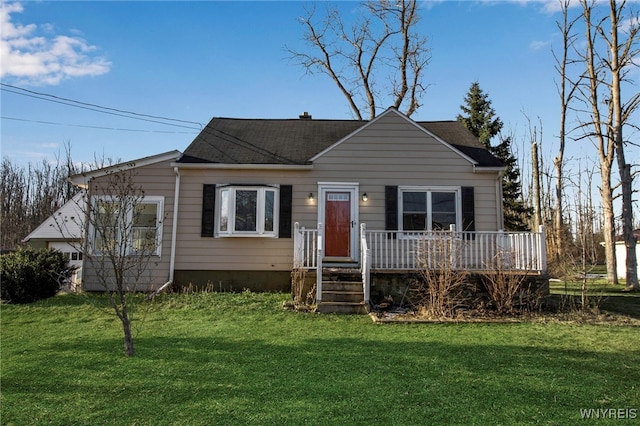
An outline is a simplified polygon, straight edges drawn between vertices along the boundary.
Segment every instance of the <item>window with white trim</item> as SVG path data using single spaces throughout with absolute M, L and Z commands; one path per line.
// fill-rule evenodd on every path
M 399 205 L 401 221 L 401 229 L 407 231 L 428 231 L 449 230 L 451 225 L 455 225 L 457 230 L 461 229 L 460 196 L 460 188 L 401 187 L 399 189 Z
M 159 256 L 161 252 L 163 206 L 165 197 L 145 197 L 135 202 L 131 200 L 115 200 L 110 197 L 94 197 L 93 213 L 90 223 L 90 234 L 92 238 L 93 250 L 94 254 L 128 255 L 150 254 Z
M 216 215 L 217 219 L 216 232 L 218 236 L 252 236 L 277 237 L 279 188 L 270 186 L 223 186 L 218 189 L 218 199 Z

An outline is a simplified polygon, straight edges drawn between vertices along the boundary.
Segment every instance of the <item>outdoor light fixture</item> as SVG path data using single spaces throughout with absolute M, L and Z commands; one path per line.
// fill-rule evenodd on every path
M 314 196 L 313 193 L 310 192 L 308 196 L 309 201 L 313 201 L 314 200 Z
M 366 192 L 364 193 L 363 193 L 362 197 L 362 201 L 366 202 L 367 200 L 368 202 L 368 196 Z

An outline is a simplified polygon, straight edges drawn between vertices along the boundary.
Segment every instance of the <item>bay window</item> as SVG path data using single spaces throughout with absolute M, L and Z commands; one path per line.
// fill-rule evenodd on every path
M 216 212 L 217 220 L 217 236 L 260 236 L 277 237 L 276 224 L 278 220 L 278 198 L 279 192 L 277 187 L 265 186 L 223 186 L 218 188 L 218 196 L 220 201 Z

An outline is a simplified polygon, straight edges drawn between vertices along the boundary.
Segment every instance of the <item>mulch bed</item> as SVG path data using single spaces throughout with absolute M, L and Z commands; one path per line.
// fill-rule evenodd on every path
M 586 313 L 578 312 L 523 312 L 510 315 L 500 315 L 495 312 L 472 310 L 460 312 L 457 316 L 449 318 L 435 318 L 421 315 L 414 311 L 404 309 L 378 310 L 374 309 L 369 315 L 373 322 L 383 324 L 444 324 L 467 323 L 499 323 L 503 324 L 516 323 L 559 323 L 593 325 L 616 325 L 640 327 L 640 320 L 628 316 L 607 312 L 590 312 Z

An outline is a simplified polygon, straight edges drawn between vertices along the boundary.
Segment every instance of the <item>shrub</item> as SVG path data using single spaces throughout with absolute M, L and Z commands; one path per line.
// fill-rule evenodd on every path
M 452 233 L 445 231 L 432 233 L 429 239 L 419 240 L 416 245 L 416 258 L 419 265 L 421 278 L 412 285 L 409 298 L 412 304 L 418 308 L 421 315 L 431 318 L 453 318 L 459 308 L 466 304 L 466 291 L 468 272 L 456 267 L 456 261 L 460 258 L 462 247 L 460 241 L 456 241 Z
M 65 282 L 69 280 L 73 273 L 75 267 L 70 266 L 68 260 L 62 252 L 52 249 L 43 249 L 39 250 L 29 249 L 20 249 L 20 250 L 0 256 L 0 270 L 1 292 L 0 296 L 3 301 L 10 303 L 28 303 L 54 296 Z

